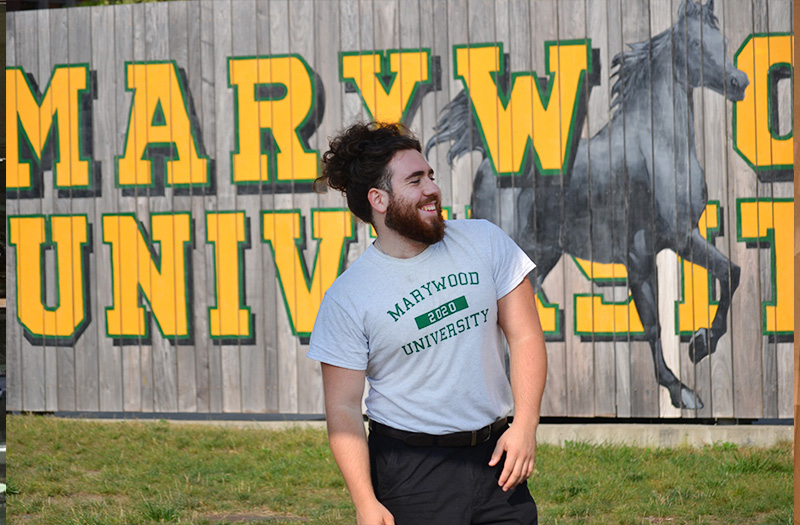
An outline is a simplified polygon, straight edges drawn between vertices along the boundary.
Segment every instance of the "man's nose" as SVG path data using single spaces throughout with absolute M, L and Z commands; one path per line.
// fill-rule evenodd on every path
M 423 188 L 423 194 L 428 195 L 440 194 L 440 189 L 433 179 L 425 178 L 425 182 Z

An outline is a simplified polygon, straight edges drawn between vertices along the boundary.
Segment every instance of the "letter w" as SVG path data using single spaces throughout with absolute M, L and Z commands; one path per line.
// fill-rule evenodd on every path
M 579 100 L 585 90 L 586 72 L 591 70 L 591 44 L 588 40 L 571 42 L 549 42 L 545 44 L 546 71 L 550 78 L 543 93 L 534 71 L 511 74 L 508 93 L 504 93 L 498 80 L 506 74 L 502 43 L 454 47 L 455 78 L 461 80 L 472 102 L 473 110 L 495 173 L 499 175 L 516 175 L 522 172 L 531 143 L 537 168 L 540 174 L 556 174 L 566 169 L 572 142 L 581 133 L 577 128 Z

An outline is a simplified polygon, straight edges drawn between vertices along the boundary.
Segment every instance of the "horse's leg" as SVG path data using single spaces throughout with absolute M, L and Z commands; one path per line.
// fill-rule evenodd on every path
M 545 224 L 537 223 L 536 205 L 543 206 L 547 196 L 536 195 L 533 188 L 529 187 L 522 190 L 517 199 L 516 235 L 515 240 L 520 247 L 533 261 L 536 265 L 535 270 L 528 276 L 536 292 L 541 294 L 543 301 L 547 302 L 547 298 L 542 287 L 544 281 L 549 273 L 558 262 L 563 252 L 558 242 L 560 235 L 560 224 L 549 223 Z M 544 217 L 560 217 L 560 213 L 539 214 Z M 534 202 L 538 196 L 539 201 Z M 539 221 L 544 222 L 540 217 Z
M 730 305 L 732 296 L 739 284 L 741 270 L 739 266 L 732 262 L 711 243 L 702 236 L 696 227 L 691 234 L 690 242 L 679 251 L 679 255 L 688 261 L 706 268 L 720 284 L 720 294 L 717 310 L 710 329 L 702 328 L 696 332 L 689 350 L 689 356 L 693 363 L 697 363 L 709 354 L 714 353 L 719 339 L 727 332 L 727 315 Z
M 500 227 L 500 215 L 499 211 L 500 201 L 500 191 L 497 178 L 493 172 L 488 158 L 484 158 L 476 171 L 475 177 L 473 181 L 473 189 L 471 201 L 471 205 L 472 217 L 489 220 Z
M 703 408 L 703 403 L 696 393 L 680 382 L 665 362 L 660 339 L 660 323 L 658 317 L 658 305 L 656 295 L 657 290 L 654 254 L 651 243 L 646 242 L 644 231 L 640 230 L 633 235 L 633 242 L 629 245 L 628 264 L 629 286 L 644 329 L 646 338 L 650 345 L 654 364 L 656 378 L 659 385 L 666 387 L 669 392 L 672 404 L 678 408 L 698 409 Z

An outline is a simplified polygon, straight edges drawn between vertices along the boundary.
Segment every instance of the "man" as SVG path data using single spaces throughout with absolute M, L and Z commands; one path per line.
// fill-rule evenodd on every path
M 441 216 L 441 194 L 418 141 L 401 125 L 356 124 L 331 141 L 329 151 L 324 154 L 322 175 L 316 180 L 344 193 L 352 213 L 375 228 L 377 239 L 333 284 L 324 297 L 311 338 L 309 357 L 321 361 L 330 446 L 353 499 L 359 524 L 537 523 L 537 509 L 525 482 L 533 470 L 540 403 L 547 373 L 544 339 L 535 306 L 533 289 L 526 277 L 535 265 L 498 227 L 484 220 L 444 221 Z M 367 440 L 361 410 L 365 376 L 370 386 L 366 403 L 370 432 Z M 510 385 L 506 370 L 501 328 L 509 344 Z M 509 428 L 506 418 L 514 411 L 514 421 Z

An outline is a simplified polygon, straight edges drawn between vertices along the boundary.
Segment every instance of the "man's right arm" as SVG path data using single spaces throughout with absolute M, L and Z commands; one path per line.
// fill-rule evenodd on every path
M 376 498 L 371 481 L 368 446 L 361 409 L 361 404 L 365 380 L 365 371 L 352 370 L 322 363 L 322 374 L 324 389 L 328 433 L 331 450 L 344 478 L 355 506 L 358 525 L 394 525 L 394 520 L 391 514 Z

